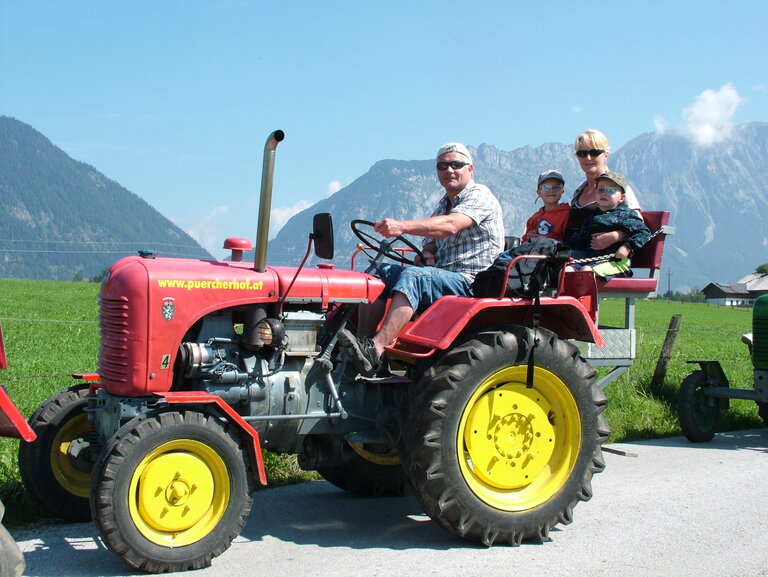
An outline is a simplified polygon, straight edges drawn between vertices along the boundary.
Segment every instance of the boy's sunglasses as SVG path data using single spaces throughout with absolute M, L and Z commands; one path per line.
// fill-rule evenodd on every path
M 550 191 L 558 192 L 562 191 L 564 189 L 563 185 L 543 185 L 539 187 L 539 191 L 545 193 L 552 192 Z
M 597 189 L 597 193 L 600 194 L 606 194 L 612 196 L 618 193 L 623 193 L 624 191 L 622 189 L 613 187 L 600 187 L 598 188 Z
M 444 162 L 446 161 L 441 161 L 436 164 L 436 169 L 441 171 L 446 170 L 449 166 L 455 170 L 458 170 L 470 164 L 470 163 L 458 161 Z
M 581 158 L 584 158 L 588 156 L 596 157 L 606 152 L 604 149 L 590 149 L 588 150 L 580 150 L 576 151 L 575 155 Z

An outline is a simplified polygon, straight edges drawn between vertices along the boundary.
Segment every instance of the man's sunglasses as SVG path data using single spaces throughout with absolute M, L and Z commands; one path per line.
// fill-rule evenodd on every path
M 576 151 L 575 155 L 581 158 L 584 158 L 588 156 L 596 157 L 606 152 L 606 150 L 602 149 L 591 149 L 587 150 L 580 150 Z
M 618 193 L 623 193 L 624 191 L 622 189 L 613 187 L 600 187 L 598 188 L 597 189 L 597 193 L 600 194 L 606 194 L 612 196 Z
M 446 170 L 449 166 L 455 170 L 458 170 L 470 164 L 470 163 L 458 161 L 452 161 L 448 162 L 442 161 L 436 162 L 436 168 L 441 171 Z

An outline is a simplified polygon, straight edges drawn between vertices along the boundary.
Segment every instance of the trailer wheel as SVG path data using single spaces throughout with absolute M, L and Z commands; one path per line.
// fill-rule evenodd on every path
M 213 558 L 225 551 L 243 528 L 252 503 L 252 490 L 245 457 L 237 434 L 213 416 L 190 410 L 175 411 L 168 410 L 147 413 L 128 422 L 118 431 L 105 448 L 94 472 L 91 508 L 103 540 L 107 547 L 136 569 L 152 572 L 176 572 L 208 566 Z
M 83 383 L 56 393 L 43 403 L 29 419 L 29 424 L 37 435 L 36 441 L 19 444 L 19 464 L 21 477 L 28 491 L 45 510 L 66 520 L 74 522 L 90 520 L 89 498 L 91 474 L 95 457 L 91 456 L 89 442 L 90 425 L 84 410 L 87 406 L 88 384 Z
M 699 369 L 688 374 L 682 381 L 678 396 L 678 415 L 682 431 L 685 437 L 691 442 L 697 443 L 710 441 L 719 427 L 721 412 L 721 401 L 715 398 L 705 396 L 704 390 L 708 385 L 705 373 Z
M 532 389 L 527 387 L 528 354 L 534 330 L 517 326 L 481 332 L 451 351 L 424 375 L 417 387 L 414 410 L 403 436 L 409 461 L 406 467 L 416 494 L 427 514 L 445 528 L 464 538 L 490 546 L 496 542 L 517 545 L 528 539 L 544 541 L 553 525 L 571 523 L 574 505 L 592 498 L 591 477 L 604 469 L 601 446 L 611 434 L 602 414 L 607 400 L 595 383 L 595 370 L 580 357 L 576 348 L 547 330 L 537 330 Z
M 758 408 L 758 413 L 764 424 L 764 425 L 768 427 L 768 403 L 764 402 L 757 402 Z
M 397 449 L 392 449 L 385 452 L 374 452 L 361 443 L 347 443 L 348 449 L 354 452 L 348 460 L 340 465 L 329 467 L 320 467 L 317 471 L 322 477 L 337 487 L 349 492 L 366 497 L 379 497 L 400 496 L 404 495 L 407 479 L 401 464 Z

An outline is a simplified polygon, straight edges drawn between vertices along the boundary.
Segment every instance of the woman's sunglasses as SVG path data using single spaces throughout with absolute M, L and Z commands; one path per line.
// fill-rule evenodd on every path
M 580 150 L 576 151 L 575 155 L 581 158 L 584 158 L 588 156 L 596 157 L 606 152 L 606 150 L 602 149 L 591 149 L 587 150 Z

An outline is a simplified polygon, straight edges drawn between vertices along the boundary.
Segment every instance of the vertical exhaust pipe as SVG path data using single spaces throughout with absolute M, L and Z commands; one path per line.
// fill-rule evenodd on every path
M 266 262 L 268 243 L 269 225 L 271 209 L 272 189 L 274 173 L 274 162 L 277 145 L 285 138 L 283 130 L 275 130 L 268 138 L 265 144 L 264 152 L 259 210 L 254 262 L 254 269 L 258 272 L 264 272 L 266 268 Z

